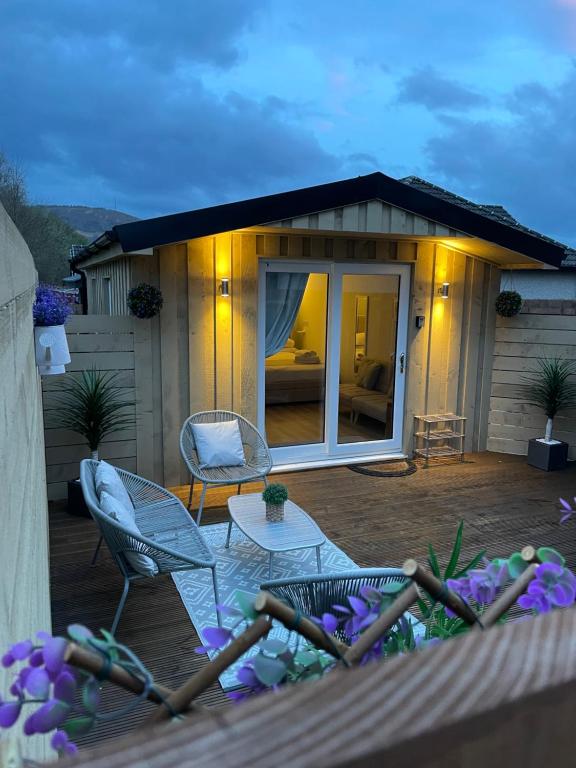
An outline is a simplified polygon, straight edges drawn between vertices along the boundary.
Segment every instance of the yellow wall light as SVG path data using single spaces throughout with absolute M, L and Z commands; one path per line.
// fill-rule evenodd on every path
M 449 293 L 450 283 L 448 282 L 443 282 L 440 287 L 438 291 L 438 294 L 444 299 L 448 299 L 449 297 Z

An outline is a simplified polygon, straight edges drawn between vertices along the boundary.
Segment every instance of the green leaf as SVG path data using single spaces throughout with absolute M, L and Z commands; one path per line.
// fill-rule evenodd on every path
M 259 616 L 254 609 L 253 602 L 253 596 L 239 590 L 234 593 L 234 598 L 240 609 L 245 619 L 250 620 L 254 620 Z
M 379 587 L 379 591 L 383 594 L 388 595 L 394 595 L 404 590 L 407 586 L 407 581 L 393 581 L 391 582 L 387 582 L 383 584 Z
M 100 699 L 100 693 L 99 684 L 97 680 L 93 678 L 89 678 L 85 683 L 82 690 L 82 699 L 84 707 L 90 714 L 94 714 L 97 710 Z
M 464 522 L 463 519 L 459 524 L 455 541 L 449 562 L 444 575 L 444 579 L 452 578 L 457 566 L 461 552 Z
M 508 570 L 511 578 L 514 579 L 518 578 L 524 571 L 528 567 L 528 563 L 524 560 L 519 552 L 514 552 L 508 560 Z
M 541 562 L 549 562 L 554 563 L 563 567 L 565 566 L 566 562 L 565 558 L 556 550 L 552 548 L 548 547 L 542 547 L 537 550 L 537 555 Z
M 274 657 L 279 656 L 287 649 L 287 643 L 283 641 L 273 638 L 263 640 L 259 645 L 259 648 L 265 653 Z
M 476 568 L 477 565 L 482 561 L 486 554 L 486 550 L 483 550 L 475 556 L 470 562 L 451 577 L 455 579 L 460 578 L 465 575 L 470 571 Z
M 296 663 L 306 667 L 318 662 L 319 658 L 317 654 L 311 651 L 303 651 L 296 654 L 294 659 Z
M 80 716 L 67 721 L 60 728 L 65 731 L 70 738 L 73 739 L 90 731 L 94 724 L 95 720 L 92 716 Z
M 437 578 L 441 579 L 441 574 L 436 554 L 431 544 L 428 544 L 428 561 L 433 574 Z
M 287 669 L 285 664 L 281 660 L 267 657 L 259 653 L 254 659 L 254 664 L 253 669 L 259 681 L 267 687 L 271 687 L 281 682 L 286 675 Z

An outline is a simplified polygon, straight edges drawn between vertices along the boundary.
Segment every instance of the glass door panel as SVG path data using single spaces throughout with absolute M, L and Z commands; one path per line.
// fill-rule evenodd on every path
M 267 271 L 265 288 L 264 413 L 265 430 L 269 447 L 277 448 L 325 443 L 325 417 L 328 292 L 328 273 L 291 272 L 287 267 L 286 271 Z
M 342 274 L 338 403 L 337 444 L 363 443 L 391 439 L 394 433 L 394 398 L 400 276 L 393 274 Z

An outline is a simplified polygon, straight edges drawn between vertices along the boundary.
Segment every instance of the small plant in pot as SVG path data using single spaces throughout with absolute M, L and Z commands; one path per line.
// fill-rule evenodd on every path
M 576 374 L 576 361 L 556 359 L 541 359 L 537 361 L 538 369 L 523 377 L 524 384 L 519 388 L 519 395 L 525 400 L 543 410 L 547 418 L 544 438 L 536 438 L 529 441 L 528 463 L 539 468 L 547 470 L 564 468 L 567 462 L 568 443 L 552 439 L 553 421 L 558 412 L 565 409 L 576 408 L 576 383 L 570 378 Z
M 100 371 L 93 368 L 81 373 L 79 377 L 68 376 L 60 390 L 53 395 L 57 414 L 54 418 L 54 426 L 71 430 L 85 438 L 91 453 L 91 459 L 99 460 L 99 448 L 104 439 L 134 425 L 135 419 L 132 410 L 135 402 L 122 396 L 124 391 L 119 385 L 120 372 Z M 69 511 L 75 514 L 90 515 L 84 504 L 79 481 L 71 481 L 68 486 L 69 502 Z
M 65 373 L 65 365 L 71 362 L 64 325 L 73 310 L 66 295 L 47 285 L 39 285 L 36 289 L 35 301 L 33 307 L 33 314 L 36 362 L 41 375 L 55 375 Z
M 271 522 L 278 522 L 284 519 L 284 507 L 285 503 L 288 499 L 288 490 L 286 486 L 282 484 L 276 483 L 267 486 L 263 492 L 262 498 L 266 506 L 266 519 Z

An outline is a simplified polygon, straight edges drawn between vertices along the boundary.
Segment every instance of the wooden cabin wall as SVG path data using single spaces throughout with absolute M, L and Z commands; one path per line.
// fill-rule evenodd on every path
M 126 256 L 117 259 L 88 267 L 84 270 L 87 280 L 88 313 L 102 315 L 121 315 L 125 316 L 130 315 L 127 304 L 127 292 L 135 283 L 131 271 L 131 256 Z
M 499 269 L 470 255 L 432 242 L 388 241 L 376 239 L 236 232 L 188 241 L 187 246 L 163 247 L 160 260 L 165 306 L 162 313 L 163 337 L 167 326 L 166 316 L 169 312 L 172 341 L 163 342 L 162 369 L 168 385 L 175 388 L 174 377 L 178 380 L 178 395 L 168 403 L 164 393 L 164 416 L 165 452 L 169 442 L 177 447 L 177 427 L 189 412 L 218 408 L 233 410 L 256 422 L 257 412 L 257 356 L 258 262 L 260 258 L 394 262 L 413 263 L 408 335 L 404 449 L 409 453 L 412 448 L 413 416 L 421 413 L 457 412 L 468 418 L 466 451 L 485 449 L 494 331 L 493 302 L 499 286 Z M 219 288 L 222 277 L 230 278 L 230 298 L 221 297 Z M 437 293 L 443 281 L 450 282 L 450 296 L 445 301 Z M 174 303 L 168 300 L 166 277 L 171 274 L 171 294 L 181 297 Z M 416 315 L 425 315 L 425 327 L 416 330 Z M 188 343 L 186 354 L 182 351 L 184 334 Z M 183 316 L 188 309 L 188 327 Z M 187 249 L 187 266 L 183 256 Z M 185 371 L 189 359 L 189 376 Z

